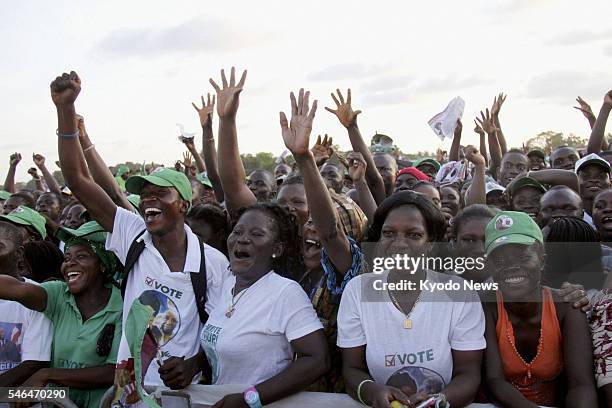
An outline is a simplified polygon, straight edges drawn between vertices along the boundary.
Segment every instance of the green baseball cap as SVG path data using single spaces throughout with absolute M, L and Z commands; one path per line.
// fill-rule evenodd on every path
M 543 193 L 547 191 L 546 187 L 536 180 L 530 177 L 525 176 L 520 178 L 512 183 L 509 190 L 510 197 L 514 196 L 520 189 L 527 187 L 531 187 Z
M 204 172 L 197 175 L 196 178 L 200 183 L 207 187 L 212 189 L 212 183 L 206 173 L 207 172 Z
M 46 219 L 38 212 L 26 206 L 19 206 L 6 215 L 0 215 L 0 219 L 4 219 L 15 224 L 32 227 L 41 237 L 43 239 L 45 239 L 47 235 L 46 228 Z
M 130 172 L 130 168 L 126 165 L 121 165 L 117 168 L 116 175 L 117 176 L 119 177 L 125 174 Z
M 148 175 L 139 175 L 130 177 L 126 182 L 126 189 L 129 193 L 139 195 L 145 183 L 150 183 L 162 187 L 172 187 L 176 189 L 181 197 L 191 205 L 192 195 L 191 185 L 186 175 L 173 169 L 159 167 L 153 171 Z
M 537 241 L 543 244 L 543 236 L 539 227 L 528 214 L 522 212 L 510 211 L 502 211 L 497 214 L 487 225 L 485 229 L 485 250 L 487 255 L 497 248 L 504 245 L 511 244 L 515 244 L 530 245 Z
M 102 243 L 106 243 L 106 232 L 98 223 L 94 221 L 90 221 L 82 225 L 77 229 L 73 229 L 62 227 L 58 230 L 56 235 L 61 241 L 66 242 L 73 238 L 82 238 L 92 242 Z
M 131 194 L 127 196 L 127 200 L 137 209 L 139 208 L 140 202 L 140 196 L 135 194 Z
M 428 164 L 434 167 L 436 171 L 439 171 L 441 167 L 439 162 L 431 158 L 426 158 L 415 161 L 412 166 L 418 168 L 419 166 L 424 164 Z
M 12 194 L 11 193 L 4 190 L 0 190 L 0 200 L 8 200 Z

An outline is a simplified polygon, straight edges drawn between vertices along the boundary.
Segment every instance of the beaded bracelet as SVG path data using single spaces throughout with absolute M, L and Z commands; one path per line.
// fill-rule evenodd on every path
M 360 403 L 364 405 L 368 405 L 362 400 L 361 393 L 361 388 L 363 384 L 367 382 L 371 382 L 374 383 L 374 381 L 370 379 L 366 379 L 361 382 L 360 383 L 357 388 L 357 396 Z

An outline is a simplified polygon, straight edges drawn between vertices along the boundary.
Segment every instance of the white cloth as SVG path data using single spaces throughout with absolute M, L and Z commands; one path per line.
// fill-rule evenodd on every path
M 127 316 L 133 301 L 138 297 L 143 304 L 151 305 L 157 312 L 153 323 L 159 330 L 157 339 L 164 361 L 172 356 L 190 358 L 199 352 L 199 334 L 202 328 L 198 313 L 190 275 L 191 272 L 199 272 L 200 267 L 201 251 L 197 237 L 186 224 L 185 231 L 187 238 L 187 253 L 184 271 L 171 271 L 161 255 L 153 244 L 151 235 L 146 231 L 140 238 L 145 242 L 145 248 L 129 275 L 124 301 L 123 314 L 123 327 L 125 327 Z M 121 262 L 125 262 L 129 247 L 138 234 L 145 230 L 144 220 L 140 216 L 118 207 L 114 222 L 113 233 L 108 235 L 106 247 L 115 253 Z M 218 300 L 220 290 L 225 279 L 230 276 L 228 260 L 221 252 L 205 244 L 205 256 L 207 279 L 207 301 L 205 307 L 209 313 Z M 145 376 L 145 385 L 162 385 L 156 365 L 151 364 Z M 125 334 L 122 335 L 117 361 L 125 360 L 131 356 Z
M 29 309 L 15 301 L 0 300 L 0 328 L 3 332 L 0 338 L 0 374 L 18 366 L 22 361 L 50 361 L 52 339 L 53 335 L 51 321 L 41 313 Z M 26 282 L 36 285 L 39 285 L 33 281 L 25 278 Z
M 441 112 L 437 114 L 428 121 L 428 123 L 431 128 L 442 141 L 446 138 L 453 139 L 454 137 L 454 132 L 457 125 L 457 121 L 462 118 L 465 106 L 465 101 L 459 96 L 449 102 L 446 108 Z
M 416 392 L 436 393 L 448 385 L 452 377 L 453 365 L 451 350 L 465 351 L 485 349 L 486 345 L 484 337 L 485 321 L 484 314 L 478 295 L 473 291 L 463 289 L 463 278 L 427 271 L 427 282 L 455 282 L 461 285 L 461 291 L 448 292 L 444 291 L 422 291 L 420 299 L 410 315 L 413 325 L 412 329 L 403 329 L 405 315 L 394 306 L 387 291 L 373 291 L 372 286 L 374 280 L 387 281 L 387 273 L 360 275 L 349 282 L 344 290 L 338 313 L 338 334 L 337 345 L 343 349 L 366 345 L 366 360 L 369 371 L 376 383 L 393 385 L 399 388 L 407 386 Z
M 269 272 L 250 287 L 237 294 L 234 312 L 230 319 L 225 315 L 232 303 L 232 290 L 237 279 L 233 276 L 225 281 L 219 303 L 211 313 L 208 321 L 201 335 L 201 344 L 213 369 L 213 384 L 258 384 L 282 372 L 292 362 L 293 354 L 290 342 L 323 328 L 313 307 L 305 292 L 296 282 L 282 277 L 273 272 Z

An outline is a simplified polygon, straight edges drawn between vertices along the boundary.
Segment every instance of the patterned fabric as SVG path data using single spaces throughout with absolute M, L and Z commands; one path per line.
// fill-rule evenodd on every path
M 345 274 L 339 287 L 336 282 L 336 271 L 324 249 L 321 250 L 321 262 L 324 272 L 323 277 L 317 286 L 310 288 L 301 283 L 311 300 L 324 329 L 330 351 L 332 369 L 306 390 L 313 392 L 345 392 L 341 369 L 342 365 L 341 350 L 336 346 L 337 334 L 337 315 L 342 293 L 346 285 L 350 280 L 364 271 L 366 267 L 363 254 L 356 241 L 349 237 L 352 259 L 352 265 Z
M 612 383 L 612 289 L 604 289 L 595 296 L 592 300 L 593 304 L 589 321 L 592 334 L 593 352 L 595 367 L 595 375 L 597 383 L 597 387 L 602 387 L 608 384 Z
M 341 226 L 345 234 L 359 242 L 363 239 L 367 228 L 367 218 L 361 209 L 353 200 L 346 196 L 333 192 L 333 190 L 329 190 L 330 195 L 335 208 L 338 215 Z

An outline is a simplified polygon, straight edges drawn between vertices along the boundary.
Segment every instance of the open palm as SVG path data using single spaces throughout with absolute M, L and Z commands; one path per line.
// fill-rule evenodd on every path
M 309 150 L 309 140 L 312 129 L 312 125 L 317 107 L 317 100 L 313 102 L 312 108 L 309 108 L 309 92 L 300 89 L 297 102 L 293 91 L 290 95 L 292 111 L 291 121 L 289 122 L 284 112 L 280 112 L 280 121 L 284 143 L 294 156 L 299 156 L 308 154 Z
M 247 71 L 244 71 L 238 83 L 235 82 L 235 68 L 232 66 L 231 71 L 229 85 L 225 75 L 224 70 L 221 70 L 222 84 L 222 89 L 211 77 L 210 82 L 217 93 L 217 112 L 220 118 L 225 119 L 231 119 L 235 118 L 239 104 L 239 95 L 242 91 L 246 79 Z
M 353 111 L 351 104 L 351 91 L 352 90 L 348 89 L 346 103 L 339 89 L 337 89 L 338 98 L 332 93 L 331 95 L 336 105 L 336 110 L 326 107 L 325 109 L 330 112 L 336 115 L 342 125 L 348 128 L 356 122 L 357 116 L 362 112 L 359 110 Z

